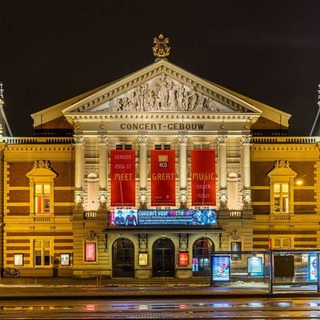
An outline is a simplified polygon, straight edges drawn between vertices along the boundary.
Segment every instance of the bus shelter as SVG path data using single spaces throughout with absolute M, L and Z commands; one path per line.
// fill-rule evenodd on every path
M 269 293 L 273 293 L 276 290 L 286 291 L 299 290 L 308 290 L 320 292 L 319 266 L 320 250 L 314 249 L 305 249 L 303 250 L 275 250 L 253 251 L 225 251 L 213 252 L 211 256 L 211 264 L 210 283 L 215 286 L 231 284 L 237 281 L 241 281 L 246 282 L 247 286 L 267 285 Z

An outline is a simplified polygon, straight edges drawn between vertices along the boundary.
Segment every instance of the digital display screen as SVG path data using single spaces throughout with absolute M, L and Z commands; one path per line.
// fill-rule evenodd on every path
M 160 210 L 145 210 L 123 209 L 117 209 L 111 211 L 110 216 L 110 225 L 114 226 L 157 225 L 188 225 L 192 226 L 207 225 L 209 226 L 217 224 L 217 217 L 216 210 L 208 209 L 194 209 L 186 210 L 182 209 Z

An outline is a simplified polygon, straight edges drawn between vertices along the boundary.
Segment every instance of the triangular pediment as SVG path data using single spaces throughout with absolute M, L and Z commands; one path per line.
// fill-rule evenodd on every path
M 290 115 L 242 95 L 203 79 L 163 59 L 154 63 L 129 75 L 68 100 L 33 114 L 35 128 L 51 123 L 60 118 L 66 119 L 72 127 L 81 123 L 93 123 L 109 121 L 120 119 L 135 119 L 146 120 L 170 118 L 172 120 L 182 120 L 186 117 L 193 121 L 206 118 L 208 121 L 241 123 L 247 127 L 252 125 L 260 118 L 264 118 L 276 123 L 280 123 L 287 128 Z
M 163 59 L 137 72 L 112 83 L 108 86 L 63 110 L 64 115 L 69 115 L 82 113 L 129 112 L 153 112 L 204 113 L 229 113 L 227 114 L 244 113 L 261 114 L 261 110 L 225 90 L 186 71 Z

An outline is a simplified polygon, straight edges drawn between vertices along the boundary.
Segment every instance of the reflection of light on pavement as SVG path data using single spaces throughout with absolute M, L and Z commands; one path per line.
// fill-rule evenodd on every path
M 250 308 L 251 307 L 263 307 L 264 305 L 264 304 L 257 302 L 252 302 L 248 304 Z
M 215 303 L 211 304 L 212 307 L 216 307 L 221 308 L 231 307 L 231 304 L 227 303 Z
M 94 304 L 87 304 L 89 305 L 85 305 L 85 310 L 88 311 L 95 311 L 96 309 L 96 305 Z
M 148 306 L 149 305 L 139 305 L 138 309 L 141 310 L 145 310 L 149 309 Z

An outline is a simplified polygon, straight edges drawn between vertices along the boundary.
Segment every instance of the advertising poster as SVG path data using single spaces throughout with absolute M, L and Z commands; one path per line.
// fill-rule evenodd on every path
M 215 150 L 211 149 L 192 149 L 191 152 L 191 167 L 192 189 L 192 205 L 197 206 L 216 205 L 216 186 L 215 163 Z
M 308 275 L 309 281 L 317 281 L 317 255 L 315 254 L 310 254 L 309 256 L 308 271 Z
M 147 266 L 148 264 L 148 253 L 146 252 L 139 252 L 138 259 L 139 262 L 139 266 Z
M 111 206 L 135 206 L 135 150 L 111 150 Z
M 264 272 L 263 273 L 263 268 L 262 257 L 249 257 L 247 258 L 248 274 L 251 276 L 263 276 Z
M 109 220 L 111 226 L 133 226 L 138 225 L 143 226 L 162 225 L 189 226 L 202 225 L 213 226 L 217 224 L 217 215 L 216 210 L 208 209 L 176 209 L 162 210 L 142 209 L 138 210 L 132 209 L 117 209 L 110 212 Z
M 175 150 L 151 150 L 151 206 L 175 206 Z
M 230 281 L 230 257 L 228 256 L 212 256 L 211 258 L 211 262 L 212 282 Z
M 189 252 L 179 252 L 179 265 L 182 266 L 188 266 L 189 264 Z

